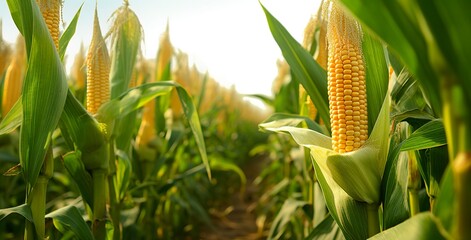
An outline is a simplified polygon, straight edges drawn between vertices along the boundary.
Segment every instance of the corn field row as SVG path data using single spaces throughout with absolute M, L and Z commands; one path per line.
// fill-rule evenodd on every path
M 140 50 L 144 28 L 127 0 L 111 15 L 112 26 L 104 32 L 99 23 L 100 9 L 95 8 L 92 41 L 80 47 L 69 74 L 65 72 L 64 63 L 68 44 L 80 19 L 81 7 L 65 29 L 60 29 L 62 3 L 57 0 L 7 0 L 11 16 L 21 34 L 14 45 L 6 44 L 0 34 L 0 77 L 1 83 L 0 164 L 0 239 L 203 239 L 216 231 L 214 221 L 225 222 L 234 211 L 228 199 L 239 194 L 247 203 L 245 211 L 256 219 L 246 224 L 257 230 L 248 235 L 234 224 L 227 223 L 242 234 L 236 239 L 471 239 L 471 201 L 471 130 L 469 69 L 467 65 L 471 50 L 467 41 L 471 35 L 471 18 L 464 3 L 457 1 L 382 1 L 325 0 L 306 25 L 303 42 L 299 44 L 261 2 L 270 31 L 284 56 L 276 62 L 279 72 L 272 85 L 273 96 L 250 95 L 265 102 L 272 112 L 271 116 L 247 102 L 234 88 L 223 88 L 208 72 L 202 73 L 189 63 L 189 56 L 171 44 L 171 25 L 162 33 L 155 59 L 144 59 Z M 258 175 L 249 182 L 246 176 L 249 171 Z M 233 239 L 223 234 L 214 239 Z M 245 195 L 247 185 L 252 188 L 250 195 Z

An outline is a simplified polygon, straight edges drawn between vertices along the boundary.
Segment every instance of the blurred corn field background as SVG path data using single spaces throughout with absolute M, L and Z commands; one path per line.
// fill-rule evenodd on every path
M 299 43 L 261 2 L 260 6 L 272 35 L 283 55 L 283 59 L 274 60 L 279 72 L 273 80 L 271 96 L 256 94 L 247 96 L 223 86 L 206 71 L 201 71 L 189 60 L 191 56 L 172 44 L 172 26 L 169 22 L 160 39 L 155 58 L 145 58 L 141 50 L 144 30 L 130 2 L 126 1 L 110 16 L 101 16 L 99 7 L 95 8 L 91 42 L 82 44 L 77 54 L 68 58 L 73 62 L 68 73 L 65 69 L 64 58 L 81 16 L 81 6 L 66 26 L 61 26 L 62 1 L 57 0 L 7 0 L 11 16 L 20 33 L 15 43 L 5 43 L 0 23 L 0 84 L 1 88 L 0 159 L 0 239 L 402 239 L 471 239 L 471 205 L 471 129 L 469 69 L 471 22 L 467 4 L 460 1 L 382 1 L 325 0 L 306 23 L 303 41 Z M 245 101 L 247 97 L 258 99 L 266 103 L 266 110 Z M 99 19 L 110 17 L 111 27 L 107 29 L 100 25 Z

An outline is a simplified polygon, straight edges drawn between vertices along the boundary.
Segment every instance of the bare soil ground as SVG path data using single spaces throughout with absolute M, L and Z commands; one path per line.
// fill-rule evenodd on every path
M 205 229 L 199 238 L 202 240 L 254 240 L 263 239 L 262 230 L 257 228 L 256 220 L 256 216 L 253 211 L 253 207 L 257 201 L 258 186 L 253 183 L 254 179 L 258 176 L 261 171 L 265 161 L 265 157 L 258 157 L 252 159 L 243 169 L 244 172 L 247 178 L 247 184 L 245 193 L 236 192 L 227 200 L 227 204 L 224 204 L 222 208 L 212 212 L 213 221 L 215 228 L 213 229 Z

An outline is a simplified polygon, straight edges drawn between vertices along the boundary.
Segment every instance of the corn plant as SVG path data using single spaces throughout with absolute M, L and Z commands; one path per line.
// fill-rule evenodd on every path
M 465 103 L 466 84 L 458 80 L 466 76 L 466 70 L 459 67 L 462 52 L 467 51 L 462 42 L 464 38 L 452 34 L 469 21 L 457 4 L 452 3 L 446 8 L 439 3 L 427 4 L 421 2 L 405 3 L 387 3 L 379 0 L 371 4 L 348 1 L 326 1 L 323 6 L 323 17 L 327 22 L 328 63 L 325 70 L 312 57 L 313 51 L 309 52 L 296 42 L 276 19 L 264 8 L 270 29 L 291 68 L 293 78 L 302 85 L 318 110 L 317 124 L 297 127 L 301 121 L 294 121 L 292 116 L 281 118 L 270 118 L 259 126 L 263 129 L 276 132 L 289 133 L 298 144 L 309 149 L 317 180 L 321 187 L 329 213 L 321 224 L 313 224 L 308 237 L 313 238 L 330 231 L 330 237 L 352 239 L 396 239 L 441 239 L 448 238 L 464 239 L 470 236 L 463 224 L 466 218 L 467 206 L 462 205 L 469 195 L 462 187 L 468 182 L 466 163 L 467 141 L 463 134 L 467 131 Z M 455 59 L 456 67 L 448 67 L 449 59 Z M 438 34 L 439 29 L 451 31 L 449 35 Z M 451 27 L 450 22 L 459 23 L 460 27 Z M 378 41 L 378 37 L 385 42 L 385 47 Z M 368 130 L 367 138 L 361 136 Z M 455 130 L 459 126 L 463 127 L 461 131 Z

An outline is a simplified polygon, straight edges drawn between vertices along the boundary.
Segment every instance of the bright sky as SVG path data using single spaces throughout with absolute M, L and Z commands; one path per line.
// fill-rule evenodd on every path
M 255 0 L 147 0 L 129 0 L 131 9 L 135 11 L 143 26 L 145 39 L 143 46 L 144 55 L 148 58 L 152 58 L 156 56 L 160 36 L 164 31 L 168 20 L 170 28 L 170 37 L 174 47 L 188 54 L 191 62 L 195 64 L 201 72 L 208 71 L 210 75 L 224 86 L 230 87 L 233 83 L 241 94 L 260 94 L 271 95 L 271 84 L 277 73 L 276 60 L 282 57 L 281 53 L 269 30 L 267 22 L 259 1 Z M 288 30 L 298 41 L 302 41 L 304 29 L 311 15 L 317 12 L 320 0 L 260 0 L 264 5 Z M 68 24 L 82 3 L 84 3 L 76 34 L 69 45 L 67 66 L 69 67 L 82 41 L 87 48 L 91 38 L 93 14 L 95 1 L 89 0 L 85 1 L 65 0 L 63 8 L 63 21 Z M 3 35 L 7 42 L 14 43 L 18 32 L 12 21 L 5 1 L 0 1 L 0 17 L 3 22 Z M 106 32 L 110 25 L 109 18 L 114 10 L 122 5 L 122 1 L 99 1 L 98 8 L 102 31 Z

